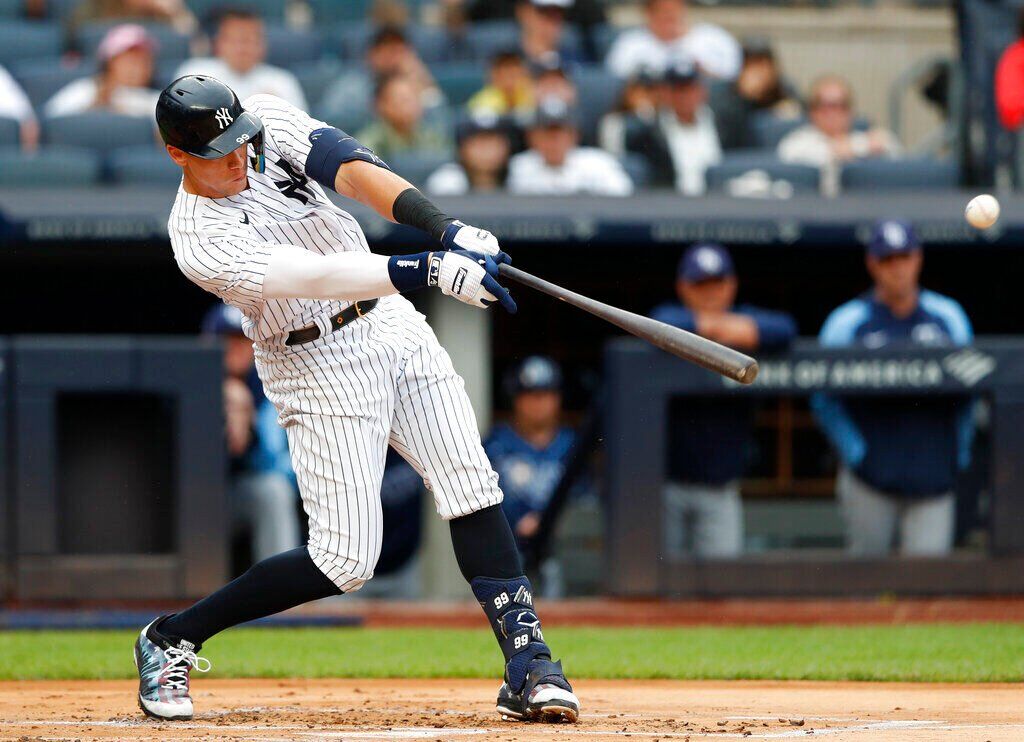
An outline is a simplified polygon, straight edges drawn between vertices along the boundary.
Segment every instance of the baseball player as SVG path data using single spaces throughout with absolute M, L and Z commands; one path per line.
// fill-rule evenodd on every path
M 496 279 L 498 263 L 508 261 L 492 234 L 449 218 L 355 139 L 274 96 L 256 95 L 241 103 L 231 88 L 208 76 L 185 76 L 162 91 L 155 114 L 168 154 L 184 171 L 168 224 L 175 259 L 187 278 L 244 312 L 244 333 L 253 340 L 259 375 L 286 431 L 309 527 L 309 544 L 264 560 L 235 580 L 181 613 L 159 617 L 142 630 L 135 645 L 140 707 L 159 719 L 190 719 L 189 670 L 207 671 L 210 663 L 196 654 L 208 638 L 229 627 L 334 594 L 354 591 L 371 578 L 381 547 L 381 480 L 389 444 L 414 467 L 432 493 L 441 518 L 448 520 L 457 563 L 485 612 L 506 660 L 496 708 L 505 718 L 575 722 L 580 704 L 545 642 L 511 531 L 501 510 L 502 492 L 485 454 L 463 382 L 423 316 L 400 294 L 430 286 L 476 308 L 498 303 L 514 313 L 515 303 Z M 425 230 L 441 243 L 436 251 L 390 258 L 372 254 L 356 220 L 325 197 L 326 187 L 368 205 L 388 219 Z

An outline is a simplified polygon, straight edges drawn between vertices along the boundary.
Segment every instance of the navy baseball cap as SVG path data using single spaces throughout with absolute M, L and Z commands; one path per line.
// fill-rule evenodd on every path
M 700 80 L 700 72 L 694 60 L 686 55 L 679 55 L 665 68 L 663 75 L 663 79 L 666 83 L 680 85 L 696 82 Z
M 559 366 L 550 358 L 543 356 L 529 356 L 517 368 L 511 379 L 510 389 L 513 395 L 524 392 L 539 391 L 560 391 L 562 387 L 562 375 Z
M 728 252 L 720 245 L 712 243 L 695 244 L 687 250 L 679 261 L 677 272 L 677 277 L 687 282 L 694 283 L 711 279 L 717 279 L 729 277 L 735 274 L 734 264 Z
M 460 144 L 469 137 L 481 133 L 496 133 L 508 136 L 509 125 L 504 118 L 490 111 L 479 111 L 467 115 L 458 121 L 455 132 L 456 142 Z
M 912 226 L 907 222 L 896 220 L 885 220 L 876 224 L 871 240 L 868 245 L 868 254 L 877 258 L 883 258 L 903 254 L 909 254 L 921 249 L 920 243 Z
M 556 97 L 548 97 L 539 101 L 530 120 L 530 128 L 537 128 L 563 126 L 568 127 L 574 127 L 576 123 L 573 109 L 564 101 Z
M 243 315 L 239 309 L 225 304 L 218 304 L 210 309 L 204 317 L 202 324 L 202 334 L 221 336 L 228 335 L 243 335 L 242 323 Z

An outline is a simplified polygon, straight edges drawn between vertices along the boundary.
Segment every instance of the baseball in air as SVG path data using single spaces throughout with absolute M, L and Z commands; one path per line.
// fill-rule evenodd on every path
M 974 227 L 980 229 L 986 229 L 992 226 L 997 220 L 1000 214 L 1000 206 L 998 201 L 993 195 L 983 194 L 973 198 L 967 205 L 965 211 L 965 219 Z

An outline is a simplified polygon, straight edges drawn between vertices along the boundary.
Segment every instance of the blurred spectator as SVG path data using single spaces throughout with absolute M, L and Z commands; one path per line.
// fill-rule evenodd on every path
M 969 466 L 974 427 L 971 405 L 967 400 L 945 397 L 840 397 L 816 395 L 810 400 L 815 414 L 841 461 L 835 489 L 846 527 L 848 551 L 855 556 L 878 556 L 890 553 L 897 538 L 903 555 L 934 556 L 948 554 L 953 544 L 955 506 L 954 485 L 957 473 Z M 919 277 L 923 259 L 921 246 L 910 226 L 894 220 L 878 224 L 867 251 L 866 264 L 874 288 L 832 311 L 818 335 L 822 346 L 874 348 L 917 346 L 964 346 L 973 342 L 971 323 L 956 300 L 920 288 Z
M 97 48 L 99 70 L 96 75 L 75 80 L 62 87 L 43 107 L 46 116 L 63 116 L 99 109 L 126 115 L 153 118 L 159 92 L 151 87 L 154 68 L 155 42 L 141 25 L 124 24 L 110 28 Z
M 19 134 L 21 147 L 25 150 L 34 150 L 38 144 L 40 131 L 38 122 L 29 98 L 17 82 L 1 64 L 0 67 L 0 118 L 8 118 L 19 122 L 20 126 Z
M 578 132 L 572 111 L 561 99 L 541 99 L 527 132 L 529 149 L 512 157 L 509 169 L 508 189 L 512 193 L 528 195 L 552 195 L 586 194 L 615 196 L 628 196 L 634 191 L 632 181 L 614 156 L 599 149 L 578 146 Z
M 770 113 L 782 119 L 795 119 L 801 115 L 802 109 L 797 97 L 784 79 L 769 41 L 763 38 L 751 38 L 743 43 L 743 64 L 739 75 L 735 81 L 717 90 L 712 102 L 722 147 L 728 149 L 756 146 L 752 130 L 752 119 L 755 113 Z
M 534 61 L 532 65 L 534 80 L 534 94 L 537 100 L 544 99 L 556 98 L 561 100 L 571 107 L 577 105 L 578 93 L 576 86 L 568 72 L 566 60 L 561 55 L 552 53 Z
M 349 68 L 325 91 L 320 107 L 326 112 L 355 111 L 368 111 L 372 108 L 375 81 L 389 75 L 402 74 L 414 82 L 423 107 L 432 108 L 443 103 L 443 97 L 428 69 L 424 64 L 400 27 L 394 26 L 383 26 L 376 31 L 366 51 L 362 68 Z
M 233 89 L 241 101 L 254 94 L 271 94 L 281 98 L 303 110 L 308 110 L 308 105 L 299 82 L 291 72 L 265 63 L 267 48 L 263 20 L 256 12 L 242 8 L 226 8 L 217 13 L 216 30 L 213 40 L 213 57 L 187 59 L 175 72 L 175 77 L 204 74 L 216 78 Z
M 74 11 L 71 17 L 71 31 L 73 36 L 78 28 L 88 23 L 121 20 L 130 20 L 144 22 L 166 23 L 182 34 L 192 34 L 197 30 L 198 24 L 195 17 L 188 8 L 184 0 L 83 0 Z
M 469 116 L 456 126 L 457 155 L 458 161 L 443 165 L 430 176 L 425 185 L 426 191 L 433 195 L 461 195 L 471 192 L 483 192 L 500 190 L 504 188 L 508 172 L 511 144 L 508 128 L 504 120 L 491 113 L 485 112 Z
M 568 4 L 566 15 L 567 22 L 579 30 L 585 51 L 589 59 L 597 61 L 598 55 L 595 30 L 607 22 L 605 0 L 574 0 Z M 477 21 L 503 20 L 515 17 L 515 6 L 519 0 L 467 0 L 467 12 L 470 20 Z M 447 0 L 447 1 L 461 4 L 462 0 Z
M 778 153 L 781 160 L 819 167 L 822 172 L 822 191 L 827 195 L 836 195 L 839 189 L 839 176 L 842 164 L 858 159 L 898 155 L 901 149 L 893 133 L 878 127 L 865 131 L 854 131 L 855 118 L 852 92 L 846 80 L 838 76 L 830 75 L 818 79 L 812 86 L 808 104 L 809 123 L 791 132 L 779 143 Z
M 223 390 L 227 444 L 230 461 L 230 492 L 234 522 L 252 530 L 252 561 L 257 562 L 301 544 L 297 488 L 290 462 L 285 431 L 278 425 L 276 409 L 263 395 L 262 386 L 255 372 L 253 344 L 242 332 L 243 315 L 237 308 L 219 304 L 209 310 L 203 322 L 203 335 L 208 338 L 220 337 L 224 343 L 224 377 Z
M 531 63 L 538 62 L 548 55 L 555 54 L 569 61 L 575 62 L 582 61 L 574 57 L 573 52 L 565 47 L 564 36 L 566 13 L 573 4 L 573 0 L 518 0 L 515 9 L 515 16 L 520 28 L 520 48 L 525 59 Z
M 708 24 L 690 25 L 687 18 L 688 9 L 686 0 L 645 0 L 646 27 L 629 30 L 619 36 L 609 51 L 606 61 L 609 70 L 621 78 L 627 79 L 636 75 L 643 69 L 665 69 L 677 56 L 686 55 L 695 60 L 703 73 L 717 79 L 734 80 L 740 71 L 742 54 L 739 44 L 730 34 L 720 27 Z
M 627 134 L 626 148 L 642 153 L 648 161 L 655 182 L 660 185 L 672 185 L 678 191 L 687 195 L 702 195 L 706 189 L 705 175 L 707 168 L 721 160 L 721 151 L 714 115 L 707 103 L 707 89 L 698 69 L 692 60 L 682 56 L 666 69 L 664 79 L 667 89 L 665 96 L 667 105 L 659 113 L 655 124 L 637 128 Z
M 361 144 L 369 148 L 385 160 L 397 152 L 416 151 L 445 152 L 450 151 L 450 143 L 445 133 L 422 120 L 424 111 L 414 80 L 403 74 L 391 74 L 380 79 L 375 90 L 375 110 L 377 119 L 364 128 L 356 137 Z
M 444 33 L 444 44 L 438 61 L 447 62 L 475 62 L 477 58 L 476 50 L 470 41 L 468 32 L 470 25 L 464 2 L 460 0 L 440 0 L 441 27 Z
M 502 506 L 522 551 L 536 534 L 542 517 L 563 475 L 568 457 L 576 440 L 575 431 L 562 425 L 562 374 L 558 366 L 549 357 L 531 356 L 521 363 L 507 381 L 507 391 L 512 400 L 512 418 L 510 424 L 499 424 L 494 427 L 484 443 L 485 450 L 496 472 L 504 495 Z M 548 598 L 559 592 L 556 566 L 552 563 L 541 566 L 543 591 Z
M 1024 7 L 1018 11 L 1017 40 L 1005 49 L 998 62 L 995 74 L 995 95 L 997 108 L 1001 123 L 1007 130 L 1016 131 L 1024 121 Z
M 598 143 L 602 149 L 620 157 L 626 152 L 627 134 L 655 124 L 658 108 L 655 87 L 660 74 L 645 70 L 630 78 L 626 83 L 615 107 L 601 118 L 598 129 Z
M 743 520 L 739 481 L 744 472 L 752 445 L 752 408 L 748 399 L 714 397 L 710 399 L 687 398 L 673 405 L 670 414 L 664 533 L 666 552 L 675 557 L 735 557 L 741 555 L 743 544 Z M 688 249 L 679 262 L 675 286 L 679 301 L 661 304 L 650 313 L 653 318 L 741 350 L 769 352 L 786 348 L 796 336 L 796 325 L 791 315 L 747 305 L 734 305 L 738 286 L 732 258 L 722 246 L 714 244 L 697 244 Z
M 491 58 L 488 84 L 470 98 L 466 105 L 472 113 L 488 113 L 500 116 L 510 115 L 527 116 L 534 108 L 534 85 L 530 72 L 519 50 L 500 51 Z

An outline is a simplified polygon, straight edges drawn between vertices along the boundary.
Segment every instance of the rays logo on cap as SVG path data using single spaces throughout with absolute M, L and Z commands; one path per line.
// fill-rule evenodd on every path
M 893 249 L 897 250 L 906 248 L 908 244 L 908 238 L 905 227 L 898 222 L 887 222 L 883 227 L 883 233 L 885 242 Z
M 226 107 L 222 107 L 216 112 L 215 117 L 219 124 L 222 131 L 224 129 L 233 122 L 233 118 Z
M 700 268 L 707 274 L 718 274 L 723 268 L 723 261 L 721 255 L 715 250 L 708 248 L 701 248 L 694 257 Z

